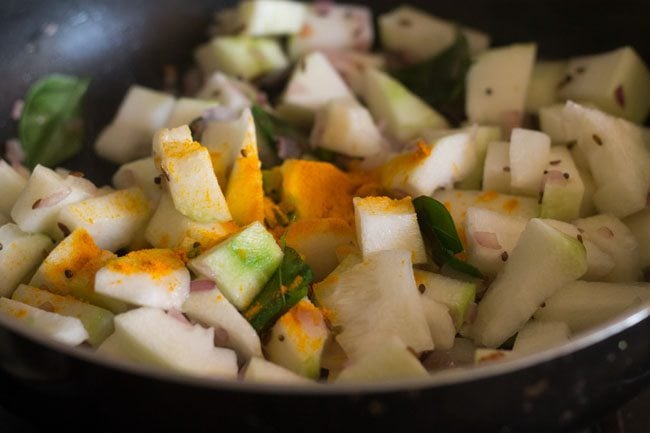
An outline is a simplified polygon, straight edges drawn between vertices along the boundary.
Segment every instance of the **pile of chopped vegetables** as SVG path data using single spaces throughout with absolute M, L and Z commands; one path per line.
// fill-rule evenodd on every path
M 309 4 L 284 0 L 250 0 L 218 13 L 209 40 L 194 51 L 202 84 L 191 94 L 174 92 L 172 70 L 166 92 L 132 85 L 113 120 L 94 143 L 98 155 L 121 165 L 109 186 L 98 187 L 81 173 L 55 167 L 81 148 L 83 131 L 81 102 L 89 81 L 61 75 L 45 77 L 29 90 L 19 121 L 21 149 L 12 141 L 10 163 L 0 160 L 0 313 L 70 346 L 82 345 L 107 357 L 193 375 L 278 383 L 353 382 L 429 376 L 437 371 L 522 356 L 567 342 L 574 336 L 650 299 L 650 285 L 641 281 L 650 265 L 650 131 L 642 126 L 650 109 L 650 73 L 631 46 L 593 55 L 553 61 L 538 60 L 535 43 L 490 47 L 490 36 L 405 5 L 378 17 L 379 51 L 371 51 L 376 44 L 373 14 L 367 7 L 323 2 Z

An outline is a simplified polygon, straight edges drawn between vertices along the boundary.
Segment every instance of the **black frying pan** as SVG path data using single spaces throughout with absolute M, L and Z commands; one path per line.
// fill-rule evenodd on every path
M 100 359 L 88 351 L 64 347 L 0 319 L 0 405 L 48 430 L 66 427 L 70 430 L 105 431 L 289 431 L 318 431 L 549 432 L 573 428 L 620 404 L 648 383 L 650 371 L 650 308 L 644 308 L 556 349 L 525 358 L 470 370 L 445 372 L 424 381 L 350 387 L 318 386 L 297 389 L 190 378 Z M 163 64 L 182 67 L 191 61 L 191 48 L 206 38 L 204 31 L 213 11 L 233 2 L 162 0 L 108 0 L 4 1 L 0 9 L 0 140 L 15 136 L 15 126 L 8 118 L 12 105 L 38 77 L 51 72 L 73 73 L 94 78 L 85 104 L 88 143 L 111 118 L 126 89 L 132 82 L 161 88 Z M 525 40 L 539 41 L 541 56 L 556 57 L 600 51 L 631 43 L 647 61 L 650 57 L 650 41 L 646 28 L 650 2 L 639 0 L 613 1 L 441 0 L 437 3 L 417 2 L 432 12 L 489 31 L 497 44 Z M 70 168 L 82 170 L 98 183 L 107 183 L 115 167 L 95 157 L 89 144 L 84 152 L 69 163 Z M 380 12 L 400 3 L 396 1 L 374 1 L 373 5 Z

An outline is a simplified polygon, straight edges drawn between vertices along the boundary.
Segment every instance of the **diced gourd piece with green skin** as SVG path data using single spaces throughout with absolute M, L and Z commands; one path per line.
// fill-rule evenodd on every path
M 161 148 L 161 169 L 168 186 L 170 194 L 178 211 L 189 218 L 201 222 L 224 222 L 232 219 L 228 206 L 213 169 L 208 149 L 193 141 L 163 141 Z
M 254 222 L 238 233 L 233 235 L 224 241 L 189 262 L 188 266 L 198 275 L 202 275 L 214 281 L 227 299 L 241 311 L 245 309 L 265 285 L 282 261 L 283 253 L 273 237 L 259 222 Z
M 544 171 L 548 163 L 551 143 L 550 138 L 542 132 L 518 128 L 512 130 L 509 152 L 511 183 L 511 189 L 514 193 L 537 197 L 542 187 L 542 182 L 544 175 Z
M 362 252 L 364 258 L 379 251 L 402 250 L 411 252 L 411 261 L 416 264 L 426 263 L 427 257 L 423 239 L 420 230 L 414 206 L 410 197 L 399 200 L 386 197 L 370 197 L 362 198 L 356 196 L 353 200 L 355 211 L 357 242 Z
M 243 382 L 266 383 L 270 384 L 293 385 L 302 385 L 309 384 L 314 382 L 272 362 L 268 361 L 261 357 L 252 357 L 242 369 L 240 373 Z
M 471 135 L 468 131 L 442 137 L 430 143 L 421 140 L 417 142 L 413 148 L 395 156 L 385 163 L 382 170 L 382 183 L 387 189 L 397 190 L 415 197 L 422 195 L 432 195 L 437 189 L 452 187 L 455 182 L 461 180 L 471 172 L 476 164 L 476 154 Z
M 564 99 L 576 101 L 590 101 L 603 110 L 615 116 L 625 118 L 633 122 L 641 123 L 646 119 L 650 105 L 650 74 L 643 61 L 633 48 L 627 46 L 609 52 L 588 56 L 577 57 L 570 59 L 566 71 L 567 79 L 560 85 L 560 96 Z
M 527 354 L 536 352 L 558 346 L 569 341 L 571 332 L 567 324 L 563 322 L 543 322 L 532 320 L 525 325 L 518 333 L 513 346 L 513 353 L 518 354 Z
M 112 181 L 115 188 L 120 189 L 126 189 L 134 187 L 138 187 L 142 189 L 148 199 L 153 203 L 157 203 L 160 197 L 162 191 L 160 174 L 156 166 L 152 157 L 146 157 L 122 165 L 113 176 Z
M 316 112 L 324 107 L 332 100 L 347 100 L 356 101 L 351 91 L 323 53 L 314 52 L 307 55 L 299 61 L 293 72 L 279 103 L 283 108 L 286 119 L 300 124 L 311 123 Z
M 88 334 L 82 323 L 78 318 L 66 316 L 42 310 L 20 302 L 6 298 L 0 298 L 0 315 L 19 321 L 22 326 L 26 326 L 39 332 L 61 343 L 72 346 L 76 346 L 82 343 L 88 338 Z
M 82 323 L 88 334 L 88 342 L 95 347 L 99 346 L 113 331 L 113 314 L 109 311 L 78 300 L 74 297 L 57 295 L 44 290 L 25 285 L 21 285 L 13 294 L 12 299 L 40 309 L 65 316 L 78 318 Z
M 264 192 L 260 158 L 258 152 L 255 124 L 251 111 L 247 109 L 242 113 L 248 126 L 242 143 L 238 150 L 238 155 L 234 162 L 228 181 L 225 197 L 234 222 L 241 226 L 245 226 L 255 221 L 264 222 Z
M 204 75 L 209 76 L 218 70 L 228 75 L 248 80 L 258 77 L 262 75 L 283 69 L 288 66 L 288 61 L 277 40 L 268 38 L 251 38 L 247 36 L 219 36 L 200 46 L 195 51 L 195 57 Z
M 219 105 L 217 102 L 191 98 L 179 98 L 175 103 L 169 117 L 165 123 L 164 127 L 169 128 L 175 128 L 183 125 L 187 125 L 197 118 L 201 117 L 206 111 Z
M 383 151 L 387 146 L 385 141 L 367 109 L 354 101 L 348 100 L 330 102 L 316 114 L 314 127 L 310 139 L 312 146 L 330 150 L 342 154 L 354 157 L 370 157 Z
M 57 224 L 57 218 L 61 209 L 70 204 L 90 198 L 94 193 L 94 186 L 92 191 L 88 188 L 83 187 L 75 181 L 74 176 L 62 177 L 49 168 L 38 165 L 34 169 L 25 188 L 18 198 L 11 212 L 11 217 L 23 231 L 35 233 L 36 232 L 44 233 L 53 238 L 60 239 L 62 234 L 61 228 Z
M 474 190 L 481 189 L 483 179 L 485 162 L 489 144 L 498 141 L 502 140 L 501 128 L 492 126 L 471 126 L 466 129 L 473 132 L 473 141 L 476 157 L 476 164 L 469 174 L 463 179 L 458 182 L 455 187 L 459 189 L 470 190 Z
M 11 222 L 0 227 L 0 276 L 0 296 L 10 296 L 19 284 L 32 276 L 34 272 L 53 246 L 52 240 L 47 236 L 40 234 L 29 234 L 24 232 L 16 225 Z
M 175 207 L 170 195 L 165 192 L 161 197 L 157 208 L 149 222 L 144 233 L 146 241 L 156 248 L 168 248 L 174 250 L 179 250 L 186 255 L 200 253 L 210 249 L 231 234 L 239 230 L 238 226 L 232 222 L 219 222 L 203 223 L 192 220 L 179 212 Z
M 341 371 L 335 381 L 337 383 L 354 383 L 403 379 L 426 378 L 429 374 L 403 341 L 395 335 L 387 335 L 381 342 Z
M 435 301 L 427 297 L 422 297 L 421 301 L 423 310 L 427 320 L 434 344 L 435 350 L 447 350 L 452 348 L 457 331 L 448 308 L 443 304 Z
M 244 27 L 242 33 L 251 36 L 265 36 L 288 35 L 297 33 L 300 29 L 307 14 L 307 7 L 303 4 L 295 1 L 279 0 L 248 0 L 240 3 L 238 9 L 239 20 Z
M 507 215 L 486 209 L 472 207 L 468 209 L 464 224 L 464 231 L 467 248 L 467 261 L 476 267 L 484 274 L 494 276 L 502 269 L 505 263 L 503 257 L 511 254 L 527 224 L 528 220 L 517 216 Z
M 214 329 L 210 328 L 206 329 L 198 325 L 192 325 L 179 320 L 158 309 L 144 307 L 115 316 L 115 334 L 119 336 L 120 341 L 125 351 L 135 360 L 162 368 L 197 376 L 206 376 L 230 379 L 236 378 L 238 370 L 236 354 L 230 349 L 213 347 Z
M 507 360 L 512 356 L 512 351 L 508 350 L 504 350 L 488 348 L 477 348 L 474 353 L 474 365 L 482 365 L 488 363 Z
M 316 379 L 320 376 L 321 364 L 321 355 L 329 334 L 323 315 L 308 299 L 303 299 L 278 319 L 270 331 L 270 336 L 264 347 L 265 354 L 268 360 L 304 377 Z
M 397 8 L 388 13 L 378 16 L 379 30 L 382 45 L 385 50 L 395 53 L 411 63 L 421 62 L 435 56 L 453 44 L 456 38 L 458 28 L 456 24 L 431 15 L 413 6 L 405 5 Z M 477 30 L 462 26 L 462 31 L 468 42 L 471 54 L 476 55 L 488 48 L 490 44 L 490 37 L 486 34 Z
M 524 112 L 528 88 L 536 53 L 536 44 L 516 44 L 509 46 L 491 49 L 480 54 L 475 62 L 471 67 L 467 75 L 466 110 L 470 121 L 481 124 L 506 126 L 506 130 L 519 124 Z
M 588 269 L 581 279 L 591 281 L 597 281 L 601 280 L 611 273 L 615 267 L 616 263 L 611 255 L 607 253 L 602 249 L 587 236 L 584 236 L 582 231 L 574 225 L 563 221 L 548 219 L 543 219 L 546 223 L 567 235 L 575 238 L 581 241 L 585 247 L 587 256 Z
M 455 190 L 440 190 L 433 194 L 433 198 L 443 203 L 451 215 L 455 223 L 461 240 L 464 232 L 463 225 L 469 208 L 474 207 L 491 210 L 505 215 L 521 217 L 527 220 L 539 216 L 539 205 L 536 199 L 499 193 L 494 191 L 485 191 Z
M 559 321 L 567 323 L 572 333 L 578 333 L 601 324 L 627 311 L 634 310 L 650 300 L 650 284 L 644 283 L 621 284 L 615 283 L 576 281 L 561 288 L 542 305 L 535 314 L 535 321 L 554 322 Z
M 614 269 L 604 277 L 604 281 L 619 282 L 626 282 L 637 281 L 641 276 L 641 267 L 639 253 L 639 243 L 630 230 L 620 219 L 608 214 L 603 214 L 577 220 L 572 223 L 580 230 L 583 238 L 592 241 L 604 252 L 611 256 L 615 263 Z
M 561 61 L 539 61 L 534 64 L 528 88 L 528 92 L 525 105 L 526 112 L 531 113 L 536 113 L 544 107 L 550 106 L 559 102 L 560 98 L 558 92 L 559 86 L 566 74 L 567 62 L 563 60 Z
M 586 156 L 597 187 L 594 197 L 594 203 L 600 212 L 609 213 L 621 218 L 639 211 L 647 206 L 647 195 L 650 188 L 650 152 L 644 143 L 642 130 L 635 125 L 622 119 L 616 118 L 594 109 L 590 109 L 568 101 L 564 113 L 567 120 L 577 137 L 577 144 Z
M 0 213 L 9 215 L 15 203 L 25 187 L 27 183 L 27 180 L 2 159 L 0 159 L 0 185 L 2 185 L 2 194 L 0 197 Z
M 225 297 L 216 287 L 210 290 L 192 291 L 184 303 L 182 310 L 192 320 L 215 329 L 216 334 L 225 346 L 235 350 L 242 364 L 253 357 L 262 357 L 260 338 L 255 330 L 241 314 Z
M 304 21 L 299 31 L 289 39 L 288 48 L 289 54 L 292 59 L 296 59 L 305 54 L 318 50 L 330 50 L 339 51 L 343 50 L 366 51 L 372 47 L 374 36 L 374 30 L 372 12 L 368 7 L 358 5 L 336 4 L 329 4 L 325 6 L 319 4 L 310 6 Z
M 562 146 L 555 146 L 550 149 L 549 156 L 549 160 L 544 177 L 543 186 L 543 193 L 540 211 L 541 218 L 548 218 L 566 221 L 574 220 L 580 216 L 584 197 L 585 187 L 579 172 L 568 149 Z
M 128 307 L 126 303 L 100 294 L 95 291 L 95 279 L 97 271 L 116 257 L 113 253 L 99 249 L 91 236 L 83 229 L 77 229 L 57 245 L 44 260 L 30 281 L 29 285 L 35 287 L 47 290 L 60 295 L 70 295 L 82 300 L 106 309 L 114 313 L 124 312 Z
M 128 245 L 138 232 L 143 229 L 151 214 L 150 204 L 140 187 L 117 191 L 104 195 L 68 205 L 61 210 L 58 217 L 58 222 L 65 225 L 70 231 L 79 228 L 84 228 L 93 238 L 99 247 L 113 252 Z
M 366 82 L 365 99 L 369 109 L 377 123 L 384 124 L 386 133 L 399 141 L 404 142 L 417 138 L 423 131 L 449 128 L 446 119 L 421 99 L 396 80 L 387 74 L 376 69 L 368 69 L 365 76 Z
M 337 249 L 342 246 L 351 246 L 355 244 L 355 232 L 346 221 L 338 218 L 324 218 L 320 219 L 302 220 L 294 222 L 288 227 L 285 237 L 286 245 L 296 250 L 304 259 L 313 271 L 315 281 L 321 281 L 333 271 L 338 266 Z
M 433 349 L 433 343 L 426 319 L 420 303 L 420 296 L 413 274 L 410 251 L 381 251 L 370 255 L 363 261 L 338 274 L 334 281 L 326 280 L 313 288 L 319 305 L 324 311 L 327 318 L 333 325 L 341 327 L 341 332 L 335 337 L 349 358 L 354 361 L 379 347 L 392 335 L 397 335 L 417 353 Z
M 421 296 L 444 305 L 447 307 L 456 329 L 459 329 L 464 323 L 470 307 L 474 301 L 476 296 L 476 285 L 472 283 L 454 279 L 430 272 L 415 269 L 414 272 L 415 280 L 419 290 L 424 289 Z
M 511 190 L 510 155 L 511 142 L 501 141 L 494 141 L 488 144 L 484 165 L 482 186 L 485 191 L 493 191 L 499 193 L 509 194 Z
M 538 219 L 532 219 L 522 234 L 517 245 L 507 259 L 505 266 L 488 289 L 478 307 L 476 318 L 471 327 L 472 339 L 479 345 L 494 348 L 498 347 L 519 330 L 528 321 L 543 302 L 560 288 L 584 275 L 587 270 L 586 252 L 584 246 L 577 239 L 569 237 Z
M 166 309 L 164 310 L 175 309 L 180 310 L 189 293 L 190 285 L 190 275 L 184 263 L 174 251 L 163 249 L 152 249 L 136 251 L 110 261 L 97 272 L 95 279 L 95 292 L 135 305 Z
M 95 143 L 95 151 L 102 157 L 118 164 L 122 164 L 150 155 L 151 140 L 156 131 L 162 128 L 171 113 L 175 103 L 175 98 L 169 94 L 135 85 L 130 87 L 120 106 L 114 120 L 101 133 Z
M 645 268 L 650 267 L 650 208 L 645 208 L 645 209 L 628 217 L 623 221 L 631 231 L 638 243 L 638 252 L 641 265 Z

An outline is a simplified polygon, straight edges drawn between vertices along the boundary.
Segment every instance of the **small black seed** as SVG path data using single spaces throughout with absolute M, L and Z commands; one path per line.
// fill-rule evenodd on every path
M 506 262 L 507 261 L 509 256 L 507 252 L 508 251 L 504 251 L 501 255 L 501 258 L 503 262 Z
M 155 178 L 154 176 L 154 182 L 156 185 L 160 185 L 162 181 L 161 177 L 160 176 L 156 176 Z
M 67 269 L 64 272 L 64 274 L 67 279 L 71 279 L 73 276 L 73 272 L 71 270 Z
M 563 177 L 566 179 L 569 179 L 570 178 L 570 174 L 568 172 L 564 172 L 566 173 L 563 173 Z
M 281 342 L 285 340 L 285 336 L 281 334 L 278 336 L 278 340 L 281 341 Z
M 425 285 L 423 284 L 419 284 L 418 289 L 420 293 L 424 293 L 426 290 L 427 289 Z
M 550 161 L 550 163 L 548 164 L 555 166 L 553 165 L 557 165 L 561 163 L 563 161 L 559 160 L 553 160 L 555 161 Z
M 595 142 L 600 146 L 604 145 L 603 144 L 603 142 L 600 136 L 596 134 L 593 134 L 592 137 Z
M 504 166 L 503 169 L 504 172 L 510 172 L 511 170 L 509 166 Z
M 57 225 L 58 227 L 61 231 L 65 238 L 66 237 L 71 233 L 71 232 L 69 228 L 64 224 L 59 222 Z

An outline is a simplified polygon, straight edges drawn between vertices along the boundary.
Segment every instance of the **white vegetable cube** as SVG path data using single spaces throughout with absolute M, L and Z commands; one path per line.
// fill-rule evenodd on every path
M 365 100 L 369 109 L 377 123 L 385 125 L 386 132 L 397 140 L 402 142 L 417 138 L 420 134 L 426 130 L 444 129 L 448 127 L 446 119 L 421 99 L 396 80 L 385 73 L 370 67 L 366 72 L 365 78 L 366 82 Z
M 634 122 L 641 123 L 645 120 L 650 108 L 650 75 L 646 66 L 643 61 L 633 48 L 626 46 L 613 51 L 595 55 L 578 57 L 570 59 L 566 70 L 567 78 L 560 86 L 560 95 L 565 99 L 577 101 L 585 100 L 592 102 L 601 109 L 618 117 L 622 117 Z
M 193 141 L 163 141 L 161 147 L 161 170 L 169 188 L 170 194 L 178 211 L 189 218 L 202 222 L 228 221 L 232 219 L 225 198 L 213 169 L 208 149 Z
M 136 251 L 110 261 L 97 272 L 95 279 L 95 292 L 136 305 L 166 309 L 176 309 L 180 310 L 189 293 L 190 285 L 190 275 L 184 263 L 174 251 L 163 249 L 152 249 Z
M 213 328 L 205 329 L 200 326 L 182 322 L 158 309 L 148 308 L 140 308 L 115 317 L 115 334 L 119 339 L 124 351 L 128 353 L 131 358 L 139 362 L 144 362 L 162 368 L 198 376 L 206 376 L 235 379 L 238 370 L 236 354 L 229 349 L 213 347 L 214 333 Z
M 200 99 L 188 98 L 179 98 L 175 103 L 169 117 L 166 121 L 164 127 L 169 128 L 175 128 L 183 125 L 187 125 L 197 118 L 201 117 L 206 111 L 219 105 L 217 101 L 208 101 Z
M 116 189 L 126 189 L 134 187 L 138 187 L 142 189 L 149 200 L 154 203 L 157 203 L 161 194 L 161 183 L 160 174 L 154 162 L 153 157 L 147 157 L 122 165 L 113 176 L 112 182 Z
M 11 216 L 21 229 L 27 232 L 39 232 L 47 234 L 53 238 L 60 239 L 64 231 L 57 223 L 59 212 L 67 205 L 90 198 L 94 192 L 80 186 L 74 176 L 68 176 L 63 178 L 53 171 L 38 164 L 34 169 L 25 188 L 18 198 L 11 212 Z
M 247 80 L 255 78 L 261 75 L 285 68 L 289 63 L 277 40 L 268 38 L 252 38 L 245 36 L 224 36 L 214 38 L 210 41 L 198 47 L 195 51 L 195 57 L 205 77 L 219 70 L 229 75 Z
M 421 140 L 417 142 L 412 150 L 408 150 L 395 156 L 384 165 L 382 172 L 382 184 L 387 188 L 404 192 L 415 197 L 422 195 L 432 195 L 437 189 L 452 187 L 455 182 L 464 178 L 472 171 L 476 164 L 476 153 L 470 133 L 462 132 L 442 137 L 430 143 Z
M 544 322 L 530 321 L 519 331 L 515 340 L 513 348 L 513 353 L 524 354 L 532 353 L 554 347 L 569 341 L 571 332 L 567 324 L 563 322 Z
M 319 304 L 323 308 L 329 321 L 343 330 L 335 338 L 352 362 L 370 352 L 380 350 L 391 336 L 396 335 L 417 353 L 433 349 L 433 343 L 426 318 L 421 306 L 420 295 L 414 279 L 410 251 L 393 251 L 372 253 L 360 263 L 351 262 L 334 277 L 314 286 L 314 293 Z
M 239 20 L 244 26 L 243 34 L 254 36 L 268 36 L 290 34 L 297 33 L 300 29 L 307 13 L 307 7 L 303 4 L 295 1 L 279 0 L 248 0 L 240 3 L 238 9 Z
M 361 357 L 341 371 L 336 380 L 337 383 L 354 383 L 386 380 L 422 378 L 429 376 L 429 374 L 425 369 L 417 358 L 402 340 L 396 336 L 392 335 L 386 338 L 382 345 L 373 348 Z
M 299 375 L 313 379 L 317 379 L 320 375 L 322 353 L 329 334 L 323 315 L 306 297 L 280 317 L 270 331 L 270 337 L 264 348 L 268 360 L 288 369 Z
M 544 171 L 548 163 L 551 142 L 549 137 L 545 134 L 537 131 L 516 128 L 512 130 L 509 152 L 510 164 L 511 186 L 512 190 L 516 193 L 535 197 L 539 195 L 542 187 L 542 180 L 544 176 Z
M 517 332 L 532 316 L 544 301 L 563 286 L 581 277 L 587 270 L 587 264 L 585 248 L 578 240 L 567 236 L 538 219 L 532 219 L 527 225 L 516 247 L 508 257 L 505 266 L 488 289 L 478 307 L 476 319 L 471 326 L 471 333 L 475 343 L 487 347 L 496 348 Z
M 275 383 L 284 385 L 291 384 L 308 384 L 312 382 L 302 376 L 300 376 L 285 368 L 268 361 L 261 357 L 252 357 L 249 361 L 241 370 L 242 380 L 245 382 L 270 383 Z
M 291 76 L 280 102 L 283 110 L 290 113 L 295 112 L 298 120 L 311 121 L 316 111 L 322 108 L 329 102 L 333 100 L 355 100 L 354 96 L 339 74 L 330 63 L 325 55 L 319 52 L 315 52 L 307 55 L 299 61 Z
M 624 222 L 637 240 L 639 247 L 639 258 L 643 267 L 650 267 L 650 208 L 645 208 L 645 209 L 626 218 Z
M 534 64 L 529 84 L 525 106 L 527 113 L 537 113 L 541 109 L 559 102 L 558 88 L 566 73 L 567 61 L 539 61 Z
M 64 295 L 70 295 L 82 300 L 106 309 L 115 313 L 124 312 L 127 308 L 126 303 L 107 297 L 95 292 L 95 278 L 97 271 L 110 261 L 115 258 L 114 254 L 108 251 L 101 250 L 94 242 L 91 236 L 83 229 L 77 229 L 59 243 L 50 253 L 41 264 L 29 283 L 31 286 L 45 289 L 54 293 Z
M 511 126 L 517 126 L 517 119 L 523 115 L 529 82 L 535 58 L 536 48 L 535 44 L 521 44 L 502 47 L 488 50 L 480 55 L 470 69 L 467 76 L 466 109 L 470 121 L 482 124 Z
M 124 163 L 147 156 L 150 151 L 150 144 L 154 133 L 164 125 L 170 114 L 175 103 L 175 98 L 168 94 L 135 85 L 130 87 L 119 108 L 113 122 L 102 131 L 95 144 L 95 150 L 100 156 L 117 163 Z
M 311 5 L 299 32 L 290 38 L 288 46 L 289 55 L 294 59 L 313 51 L 320 50 L 345 50 L 366 51 L 371 48 L 374 37 L 374 30 L 372 12 L 368 7 L 358 5 L 337 4 Z
M 354 197 L 354 202 L 356 226 L 357 230 L 357 240 L 365 259 L 374 252 L 393 250 L 401 250 L 410 251 L 413 264 L 424 263 L 428 260 L 413 203 L 410 197 L 400 200 L 394 200 L 387 197 L 370 197 L 364 198 Z
M 192 220 L 179 212 L 175 207 L 169 194 L 164 193 L 161 197 L 157 208 L 145 229 L 145 239 L 153 246 L 157 248 L 166 248 L 182 251 L 186 254 L 198 247 L 200 252 L 211 248 L 229 235 L 239 230 L 238 226 L 232 222 L 219 222 L 203 223 Z M 196 242 L 200 245 L 195 246 Z
M 578 218 L 580 215 L 584 197 L 585 187 L 581 177 L 580 173 L 574 163 L 570 152 L 566 147 L 560 146 L 555 146 L 550 149 L 549 156 L 549 161 L 545 171 L 543 186 L 543 194 L 540 212 L 541 218 L 549 218 L 568 221 Z
M 379 29 L 382 45 L 386 50 L 398 54 L 409 62 L 416 63 L 426 60 L 438 54 L 453 44 L 456 38 L 458 29 L 457 24 L 431 15 L 412 6 L 401 6 L 386 14 L 379 16 Z M 485 50 L 491 44 L 488 34 L 463 26 L 462 31 L 468 42 L 471 54 L 475 55 Z
M 196 273 L 214 281 L 229 301 L 241 311 L 246 308 L 267 282 L 275 271 L 279 267 L 283 257 L 283 253 L 273 237 L 259 222 L 255 222 L 239 232 L 189 262 L 188 266 Z
M 438 350 L 448 350 L 452 348 L 457 331 L 448 308 L 443 304 L 429 298 L 423 297 L 421 300 L 423 309 L 428 323 L 435 349 Z
M 19 227 L 12 223 L 8 223 L 0 227 L 0 274 L 2 277 L 0 280 L 0 296 L 10 296 L 19 284 L 26 279 L 30 278 L 41 262 L 51 249 L 53 245 L 51 239 L 44 235 L 40 234 L 29 234 L 21 231 Z
M 39 332 L 61 343 L 72 346 L 76 346 L 82 343 L 88 338 L 88 334 L 81 321 L 77 318 L 65 316 L 39 309 L 20 302 L 5 298 L 0 298 L 0 314 L 13 319 L 19 321 L 22 326 L 26 326 Z
M 92 237 L 100 248 L 111 251 L 115 251 L 128 245 L 138 232 L 143 229 L 151 214 L 150 203 L 140 188 L 132 188 L 117 191 L 69 205 L 63 208 L 59 214 L 58 221 L 69 229 L 84 228 Z
M 639 307 L 650 300 L 650 284 L 643 283 L 620 284 L 600 282 L 575 281 L 558 290 L 554 295 L 547 299 L 535 314 L 535 320 L 546 322 L 555 322 L 560 321 L 566 323 L 574 334 L 593 327 L 624 313 Z
M 476 284 L 451 278 L 442 275 L 415 269 L 414 274 L 416 283 L 418 286 L 418 290 L 422 292 L 422 297 L 443 305 L 448 309 L 448 314 L 451 318 L 456 329 L 460 329 L 467 317 L 471 305 L 474 303 L 476 295 Z
M 214 328 L 218 336 L 223 336 L 222 341 L 224 345 L 236 351 L 243 363 L 253 357 L 262 357 L 261 343 L 258 334 L 250 324 L 216 287 L 212 289 L 192 292 L 183 304 L 182 311 L 192 319 L 204 325 Z
M 511 254 L 517 243 L 521 234 L 524 230 L 528 220 L 517 216 L 507 215 L 486 209 L 472 207 L 468 209 L 464 224 L 464 230 L 467 248 L 468 262 L 476 267 L 482 272 L 488 275 L 496 275 L 503 267 L 505 263 L 503 257 Z
M 341 100 L 328 103 L 316 116 L 315 126 L 312 131 L 311 140 L 312 145 L 353 157 L 368 157 L 379 153 L 387 147 L 382 136 L 367 109 L 352 100 Z
M 639 253 L 639 243 L 630 230 L 620 219 L 608 214 L 603 215 L 598 215 L 574 221 L 575 226 L 580 230 L 584 239 L 588 239 L 594 243 L 603 251 L 612 257 L 615 263 L 614 269 L 604 278 L 606 281 L 619 282 L 624 282 L 637 281 L 641 275 L 641 267 Z
M 78 300 L 71 296 L 62 296 L 51 293 L 47 291 L 25 285 L 21 285 L 13 294 L 12 299 L 19 302 L 54 313 L 69 317 L 76 317 L 81 321 L 88 334 L 88 342 L 95 347 L 102 343 L 113 331 L 113 314 L 109 311 Z
M 313 271 L 315 281 L 320 281 L 332 272 L 338 265 L 337 250 L 341 247 L 350 247 L 356 243 L 355 231 L 345 220 L 335 218 L 299 220 L 289 225 L 285 235 L 286 244 L 297 251 L 304 259 Z
M 22 176 L 8 164 L 4 160 L 0 159 L 0 185 L 2 185 L 2 195 L 0 195 L 0 213 L 9 215 L 14 205 L 27 183 L 27 180 Z
M 567 120 L 576 134 L 578 146 L 586 156 L 597 188 L 593 198 L 596 206 L 600 212 L 609 213 L 621 218 L 639 211 L 647 206 L 647 195 L 650 188 L 650 153 L 644 142 L 642 129 L 622 119 L 615 118 L 595 109 L 590 109 L 568 101 L 564 112 Z
M 482 187 L 485 191 L 490 191 L 507 194 L 511 192 L 510 142 L 502 141 L 494 141 L 488 144 L 484 165 Z

